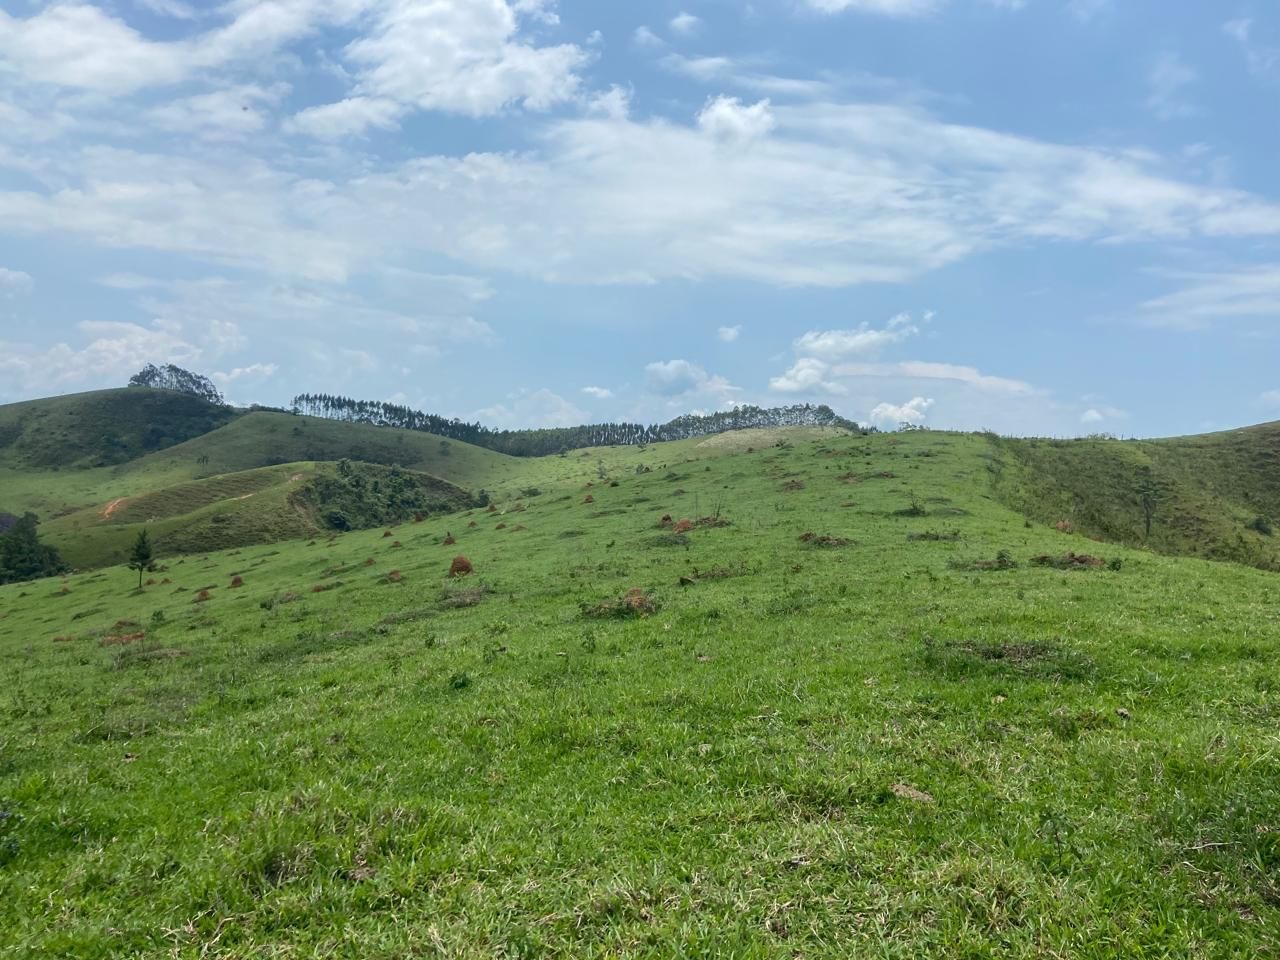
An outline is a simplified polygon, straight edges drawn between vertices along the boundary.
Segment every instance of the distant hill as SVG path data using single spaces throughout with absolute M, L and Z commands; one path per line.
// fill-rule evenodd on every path
M 997 453 L 990 463 L 998 497 L 1034 520 L 1051 523 L 1065 521 L 1080 532 L 1114 542 L 1150 548 L 1163 553 L 1232 561 L 1280 571 L 1280 538 L 1272 528 L 1280 522 L 1280 422 L 1224 432 L 1148 441 L 1088 440 L 996 440 Z M 1150 491 L 1153 509 L 1148 537 L 1142 500 L 1144 490 Z
M 0 406 L 0 467 L 17 470 L 87 468 L 117 465 L 175 445 L 210 432 L 234 420 L 237 411 L 185 393 L 137 388 L 127 388 L 69 395 Z
M 123 563 L 138 530 L 146 528 L 158 556 L 163 557 L 313 537 L 348 530 L 390 525 L 477 507 L 482 501 L 466 490 L 433 476 L 398 468 L 344 461 L 339 463 L 295 463 L 233 473 L 161 488 L 71 513 L 41 525 L 41 535 L 78 569 Z

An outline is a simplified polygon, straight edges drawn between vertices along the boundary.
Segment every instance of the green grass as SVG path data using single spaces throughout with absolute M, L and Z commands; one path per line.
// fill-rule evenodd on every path
M 1150 441 L 1087 440 L 1001 440 L 990 463 L 1001 498 L 1040 522 L 1070 521 L 1081 532 L 1132 545 L 1147 545 L 1162 552 L 1238 562 L 1280 571 L 1280 536 L 1264 534 L 1255 528 L 1258 518 L 1280 518 L 1280 422 L 1230 432 Z M 1159 493 L 1149 538 L 1146 532 L 1140 494 L 1144 476 L 1150 475 Z
M 57 549 L 74 568 L 87 569 L 125 562 L 139 530 L 146 529 L 156 549 L 169 555 L 198 553 L 330 534 L 340 528 L 367 528 L 408 519 L 418 513 L 440 514 L 471 505 L 469 493 L 430 475 L 359 463 L 347 467 L 350 478 L 343 478 L 337 465 L 326 463 L 293 463 L 190 481 L 65 515 L 40 526 L 41 537 Z
M 122 463 L 209 432 L 235 419 L 235 412 L 187 394 L 147 389 L 116 389 L 69 395 L 0 406 L 0 469 L 29 470 L 101 467 Z
M 1280 912 L 1280 768 L 1277 580 L 1260 570 L 1106 546 L 1025 521 L 991 496 L 988 440 L 967 435 L 909 434 L 866 438 L 798 434 L 789 449 L 732 442 L 676 445 L 523 463 L 490 489 L 540 486 L 540 496 L 502 496 L 498 508 L 339 537 L 165 560 L 169 582 L 135 593 L 136 576 L 121 568 L 0 589 L 0 924 L 0 956 L 243 957 L 1274 957 Z M 1055 570 L 1028 560 L 1075 551 L 1119 561 L 1119 568 Z M 656 613 L 592 616 L 634 588 L 645 592 Z M 658 520 L 713 514 L 731 522 L 672 535 Z M 473 577 L 449 580 L 449 560 L 461 552 L 476 566 Z M 979 568 L 1005 550 L 1016 568 Z

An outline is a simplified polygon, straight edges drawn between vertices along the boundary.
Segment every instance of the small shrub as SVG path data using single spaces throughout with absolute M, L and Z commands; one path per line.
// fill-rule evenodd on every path
M 237 575 L 232 578 L 230 584 L 230 588 L 239 588 L 244 586 L 243 576 Z
M 585 616 L 598 619 L 623 619 L 647 616 L 656 612 L 658 608 L 656 601 L 642 590 L 638 588 L 632 588 L 622 597 L 616 600 L 606 600 L 594 605 L 585 602 L 581 607 Z
M 471 575 L 474 571 L 473 565 L 466 556 L 459 555 L 454 558 L 451 564 L 449 572 L 449 577 L 457 577 Z
M 1246 527 L 1262 535 L 1269 537 L 1273 535 L 1274 531 L 1272 523 L 1269 517 L 1263 515 L 1259 515 L 1252 520 Z
M 199 603 L 206 602 L 211 599 L 211 595 L 208 589 L 202 589 L 197 594 L 193 600 L 193 602 Z

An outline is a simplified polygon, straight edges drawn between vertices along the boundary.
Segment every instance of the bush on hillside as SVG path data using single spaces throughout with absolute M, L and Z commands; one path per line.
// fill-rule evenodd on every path
M 69 568 L 56 549 L 40 542 L 36 529 L 38 522 L 35 515 L 28 513 L 10 526 L 0 537 L 0 583 L 10 583 L 37 579 L 69 572 Z

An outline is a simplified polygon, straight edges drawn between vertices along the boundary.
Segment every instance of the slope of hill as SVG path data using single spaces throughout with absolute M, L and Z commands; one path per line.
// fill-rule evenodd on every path
M 1145 545 L 1161 552 L 1240 562 L 1272 570 L 1280 569 L 1280 539 L 1271 533 L 1271 518 L 1280 518 L 1280 422 L 1221 433 L 1147 441 L 1089 440 L 997 440 L 998 455 L 990 462 L 998 495 L 1011 506 L 1040 522 L 1067 521 L 1084 533 L 1129 545 Z M 1143 502 L 1143 490 L 1150 490 L 1153 509 L 1148 537 Z
M 76 568 L 85 569 L 124 562 L 137 532 L 145 528 L 159 557 L 269 543 L 402 522 L 415 516 L 451 513 L 477 505 L 474 495 L 437 477 L 393 467 L 345 463 L 297 463 L 237 472 L 118 498 L 101 507 L 73 512 L 41 525 L 40 535 Z
M 17 470 L 68 469 L 111 466 L 169 447 L 209 432 L 235 419 L 236 411 L 187 394 L 168 391 L 128 388 L 84 393 L 0 406 L 0 469 Z
M 1110 546 L 1034 524 L 989 497 L 990 442 L 978 436 L 923 434 L 782 439 L 783 446 L 648 451 L 650 472 L 619 469 L 612 475 L 420 524 L 192 557 L 163 574 L 173 582 L 135 592 L 136 575 L 119 568 L 0 589 L 0 873 L 0 954 L 31 956 L 403 956 L 1080 957 L 1261 957 L 1274 951 L 1280 915 L 1280 757 L 1275 748 L 1280 633 L 1273 574 Z M 475 566 L 470 577 L 447 576 L 459 552 Z

